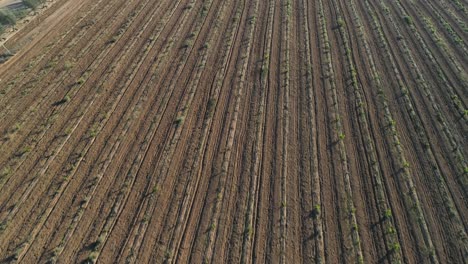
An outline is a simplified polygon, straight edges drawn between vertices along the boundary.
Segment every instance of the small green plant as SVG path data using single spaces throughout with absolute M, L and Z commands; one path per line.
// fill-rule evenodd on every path
M 245 231 L 244 231 L 246 236 L 252 236 L 253 232 L 253 229 L 251 225 L 247 225 L 249 226 L 246 226 Z
M 84 77 L 80 77 L 76 82 L 77 85 L 80 85 L 84 83 L 85 82 L 85 78 Z
M 358 261 L 359 264 L 363 264 L 364 263 L 364 259 L 363 256 L 359 256 Z
M 97 256 L 97 252 L 91 252 L 85 262 L 85 263 L 90 264 L 95 263 L 97 259 L 98 255 Z
M 344 132 L 343 134 L 342 131 L 339 135 L 339 139 L 342 140 L 346 139 L 345 138 Z
M 19 246 L 19 247 L 15 249 L 14 253 L 11 255 L 11 259 L 15 260 L 16 262 L 19 258 L 19 256 L 23 249 L 23 246 L 25 245 L 23 245 Z
M 188 36 L 187 38 L 190 39 L 192 39 L 197 35 L 193 32 L 191 32 Z
M 108 42 L 108 44 L 110 44 L 114 43 L 118 40 L 119 36 L 120 35 L 114 35 Z
M 53 105 L 56 106 L 66 103 L 70 101 L 70 98 L 67 94 L 64 98 L 54 103 Z
M 93 252 L 94 250 L 95 252 L 104 241 L 104 239 L 101 235 L 92 245 Z
M 18 151 L 18 152 L 17 156 L 22 156 L 27 153 L 31 151 L 31 147 L 30 146 L 26 146 L 22 148 Z
M 218 191 L 216 196 L 216 200 L 219 201 L 221 200 L 223 195 L 222 195 L 221 191 Z
M 187 49 L 188 48 L 192 45 L 192 41 L 191 39 L 187 39 L 182 46 L 183 49 Z
M 72 128 L 70 127 L 66 129 L 64 133 L 66 136 L 70 135 L 72 132 Z
M 165 250 L 164 256 L 165 261 L 166 260 L 170 260 L 172 255 L 171 251 L 167 250 L 166 252 Z
M 0 175 L 0 179 L 1 179 L 11 174 L 12 171 L 10 167 L 6 166 L 8 167 L 5 167 L 1 170 Z
M 216 229 L 216 224 L 214 223 L 212 223 L 209 228 L 210 231 L 212 231 Z
M 281 208 L 285 208 L 287 206 L 286 201 L 282 201 L 281 204 Z
M 340 19 L 337 20 L 337 22 L 338 28 L 339 28 L 343 27 L 345 22 L 344 21 L 344 20 L 340 18 Z
M 142 220 L 143 223 L 147 223 L 149 220 L 149 216 L 147 215 L 145 215 Z
M 72 68 L 73 67 L 73 63 L 67 60 L 63 65 L 63 68 L 66 70 L 68 70 Z
M 204 45 L 203 43 L 202 49 L 209 49 L 210 46 L 209 43 L 205 43 Z
M 389 14 L 390 12 L 389 8 L 386 6 L 383 8 L 383 10 L 385 14 Z
M 313 219 L 317 219 L 321 211 L 321 206 L 318 204 L 316 204 L 313 208 L 312 213 L 311 211 L 311 215 Z
M 156 184 L 152 189 L 151 193 L 149 194 L 153 194 L 151 195 L 158 193 L 159 191 L 159 186 Z
M 207 15 L 208 11 L 208 7 L 204 5 L 201 10 L 201 16 L 204 17 Z
M 409 168 L 410 166 L 408 162 L 406 161 L 404 162 L 403 163 L 403 168 Z
M 405 22 L 409 25 L 413 24 L 412 18 L 409 16 L 404 16 L 403 18 Z
M 183 116 L 179 116 L 179 118 L 178 116 L 174 122 L 176 125 L 181 125 L 185 119 L 185 117 Z
M 386 209 L 388 210 L 385 210 L 384 217 L 386 219 L 388 219 L 392 217 L 392 213 L 390 209 Z
M 70 175 L 68 174 L 65 175 L 61 178 L 65 181 L 68 181 Z M 74 169 L 71 167 L 66 171 L 70 172 Z M 55 195 L 57 195 L 59 193 L 57 189 L 54 194 Z
M 213 116 L 216 100 L 212 98 L 208 100 L 207 106 L 207 110 L 206 110 L 209 116 L 211 117 Z
M 390 251 L 392 252 L 396 252 L 400 250 L 400 244 L 396 242 L 396 243 L 391 244 L 390 247 Z
M 45 66 L 45 69 L 50 69 L 56 66 L 58 62 L 55 60 L 53 61 L 48 62 Z
M 95 138 L 98 132 L 98 124 L 94 124 L 91 128 L 89 132 L 90 137 L 94 138 L 94 136 Z
M 21 124 L 20 123 L 16 123 L 13 128 L 12 131 L 12 132 L 16 132 L 17 131 L 21 128 Z
M 425 256 L 432 256 L 436 253 L 435 252 L 433 248 L 425 248 L 422 250 L 422 254 Z
M 96 137 L 97 133 L 97 130 L 93 129 L 91 129 L 90 133 L 90 137 L 92 137 L 92 138 Z
M 404 96 L 408 94 L 408 89 L 406 88 L 404 88 L 400 91 L 402 91 L 402 93 Z

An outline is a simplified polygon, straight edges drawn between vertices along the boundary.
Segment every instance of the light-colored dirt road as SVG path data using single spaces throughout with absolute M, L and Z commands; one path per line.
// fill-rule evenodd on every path
M 0 0 L 0 8 L 5 8 L 22 2 L 22 0 Z

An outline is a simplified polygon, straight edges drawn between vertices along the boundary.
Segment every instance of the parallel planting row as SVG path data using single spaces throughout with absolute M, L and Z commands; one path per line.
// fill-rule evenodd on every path
M 468 215 L 468 109 L 467 5 L 466 1 L 390 0 L 241 0 L 144 0 L 82 1 L 58 0 L 3 44 L 16 53 L 0 66 L 0 260 L 6 263 L 253 263 L 462 263 L 468 259 L 467 219 Z

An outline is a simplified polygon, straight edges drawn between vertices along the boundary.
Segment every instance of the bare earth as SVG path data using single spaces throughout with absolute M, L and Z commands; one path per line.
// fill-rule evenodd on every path
M 464 263 L 468 258 L 467 222 L 468 216 L 468 36 L 466 32 L 466 1 L 431 0 L 159 0 L 57 0 L 9 37 L 5 45 L 17 53 L 0 67 L 0 263 L 404 263 Z
M 0 8 L 4 8 L 15 4 L 20 3 L 23 1 L 21 0 L 0 0 Z

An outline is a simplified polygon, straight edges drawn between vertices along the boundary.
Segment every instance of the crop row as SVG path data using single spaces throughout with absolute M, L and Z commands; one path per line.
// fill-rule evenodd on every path
M 457 171 L 456 179 L 465 192 L 467 191 L 468 175 L 465 170 L 468 166 L 461 149 L 458 137 L 452 130 L 448 123 L 446 118 L 442 112 L 440 105 L 436 102 L 436 98 L 432 92 L 434 90 L 425 78 L 414 58 L 408 45 L 404 39 L 401 39 L 398 43 L 404 54 L 413 76 L 416 81 L 418 89 L 420 88 L 428 100 L 435 116 L 435 121 L 447 147 L 449 147 L 451 151 L 452 161 Z M 399 33 L 399 29 L 390 13 L 387 13 L 386 16 L 395 30 Z M 431 52 L 424 46 L 422 46 L 426 53 L 427 54 Z M 396 3 L 400 8 L 401 12 L 404 12 L 401 7 L 398 1 Z M 416 31 L 412 31 L 417 37 L 420 34 Z M 410 97 L 411 91 L 409 89 L 407 92 Z M 415 26 L 410 25 L 411 29 Z M 406 13 L 402 13 L 403 17 Z
M 270 64 L 270 59 L 272 42 L 274 17 L 276 10 L 275 1 L 269 1 L 265 44 L 262 56 L 262 63 L 260 66 L 260 87 L 258 87 L 260 91 L 260 103 L 258 111 L 256 114 L 255 125 L 255 147 L 253 151 L 250 186 L 249 185 L 247 208 L 245 215 L 245 232 L 243 240 L 242 256 L 241 261 L 243 263 L 248 263 L 252 257 L 253 251 L 252 246 L 255 234 L 255 230 L 254 226 L 255 222 L 254 218 L 258 203 L 259 197 L 262 151 L 262 146 L 264 139 L 264 126 L 266 118 L 266 94 L 268 87 L 268 83 Z
M 342 38 L 348 70 L 346 71 L 350 79 L 351 86 L 356 99 L 355 105 L 358 113 L 358 121 L 360 125 L 364 143 L 364 148 L 368 157 L 368 161 L 371 167 L 371 173 L 374 178 L 375 182 L 376 201 L 378 206 L 379 217 L 378 221 L 382 223 L 385 242 L 388 252 L 384 255 L 389 256 L 392 263 L 397 263 L 401 262 L 401 258 L 400 245 L 396 230 L 393 221 L 392 211 L 387 198 L 384 182 L 381 170 L 379 166 L 378 158 L 371 130 L 367 116 L 368 106 L 363 96 L 364 92 L 358 79 L 358 72 L 355 64 L 353 60 L 353 52 L 350 41 L 348 36 L 349 32 L 348 23 L 338 15 L 338 29 Z M 370 48 L 363 29 L 363 25 L 356 9 L 354 1 L 346 2 L 352 16 L 351 18 L 355 24 L 355 29 L 359 40 L 364 48 L 365 54 L 370 65 L 372 78 L 377 81 L 374 85 L 381 87 L 374 61 Z M 338 7 L 336 12 L 341 12 Z
M 309 26 L 310 24 L 308 11 L 310 6 L 308 2 L 303 0 L 302 5 L 304 9 L 302 30 L 305 34 L 305 60 L 304 64 L 305 74 L 305 86 L 308 106 L 307 104 L 308 113 L 312 126 L 310 128 L 310 132 L 312 137 L 311 142 L 311 147 L 312 157 L 310 161 L 312 169 L 312 199 L 313 207 L 311 213 L 311 217 L 313 220 L 313 228 L 316 242 L 315 251 L 316 253 L 313 260 L 317 263 L 322 263 L 325 259 L 323 229 L 323 221 L 321 209 L 322 200 L 321 195 L 321 189 L 320 176 L 318 170 L 319 160 L 318 162 L 317 136 L 317 117 L 314 108 L 314 99 L 316 95 L 313 84 L 313 76 L 314 76 L 312 63 L 311 42 Z
M 80 112 L 76 114 L 78 119 L 75 119 L 77 118 L 71 120 L 71 127 L 66 128 L 67 131 L 71 131 L 69 132 L 71 133 L 65 134 L 65 138 L 63 142 L 66 142 L 70 137 L 72 132 L 74 131 L 80 122 L 78 121 L 82 120 L 85 115 L 84 112 Z M 88 134 L 85 136 L 93 138 L 97 132 L 97 127 L 93 126 L 92 131 Z M 98 93 L 89 101 L 89 104 L 93 104 L 94 100 L 95 100 Z M 98 117 L 103 119 L 98 120 L 98 125 L 100 121 L 102 121 L 107 118 L 105 114 L 104 117 Z M 55 154 L 55 155 L 60 152 L 60 148 L 56 150 L 54 150 Z M 43 222 L 45 219 L 42 217 L 37 220 Z M 61 193 L 58 191 L 56 192 L 55 192 L 54 196 Z M 41 216 L 47 216 L 47 214 L 42 213 Z M 71 164 L 72 168 L 77 165 L 75 164 Z M 77 161 L 81 161 L 81 157 L 79 157 Z M 64 179 L 67 179 L 68 176 L 64 176 Z M 62 136 L 57 139 L 62 140 Z M 37 183 L 37 180 L 32 181 Z M 62 147 L 64 143 L 61 143 Z M 83 108 L 86 109 L 91 109 L 89 108 Z M 47 166 L 44 168 L 47 169 Z M 59 188 L 59 190 L 61 189 L 63 188 Z M 73 169 L 70 170 L 73 171 Z M 48 210 L 51 208 L 47 209 Z
M 409 93 L 402 81 L 400 75 L 399 71 L 396 66 L 389 52 L 388 45 L 386 41 L 380 28 L 380 25 L 376 22 L 375 17 L 373 17 L 374 29 L 378 37 L 379 41 L 385 52 L 385 57 L 389 59 L 392 65 L 393 70 L 396 74 L 397 79 L 399 83 L 400 92 L 403 94 L 404 100 L 408 110 L 410 117 L 412 120 L 421 142 L 425 147 L 425 151 L 430 153 L 427 156 L 430 161 L 432 158 L 432 162 L 435 162 L 435 158 L 431 155 L 428 141 L 417 115 L 412 105 L 409 97 Z M 440 177 L 440 173 L 437 172 L 437 168 L 435 167 L 435 173 Z M 445 196 L 444 200 L 450 200 L 449 196 Z M 390 119 L 389 122 L 394 125 L 393 119 Z M 366 5 L 368 9 L 370 5 Z M 447 205 L 450 206 L 451 202 Z M 396 143 L 400 143 L 397 140 Z M 439 181 L 442 179 L 439 177 Z M 446 193 L 443 195 L 447 195 Z M 383 95 L 383 93 L 380 94 Z
M 26 142 L 33 142 L 33 144 L 27 144 L 25 147 L 25 142 L 16 153 L 20 153 L 13 157 L 13 162 L 19 163 L 16 167 L 6 165 L 11 168 L 13 167 L 12 175 L 25 159 L 28 153 L 32 150 L 33 146 L 39 144 L 46 134 L 47 130 L 53 126 L 56 119 L 62 109 L 64 109 L 70 99 L 66 102 L 62 103 L 51 110 L 51 113 L 42 126 L 40 126 L 38 131 L 35 131 L 29 135 Z M 62 128 L 69 133 L 63 133 L 64 137 L 55 137 L 52 142 L 56 142 L 58 144 L 63 146 L 70 136 L 71 133 L 79 123 L 78 121 L 84 117 L 85 111 L 90 109 L 84 108 L 81 111 L 76 113 L 67 127 Z M 44 165 L 50 163 L 59 152 L 53 148 L 54 144 L 49 142 L 49 151 L 52 155 L 47 155 L 41 160 L 37 162 L 40 164 L 44 164 L 43 168 L 47 169 L 48 165 Z M 87 70 L 88 73 L 92 71 L 88 69 L 96 68 L 102 63 L 106 57 L 107 53 L 105 52 L 99 56 Z M 93 97 L 90 98 L 85 102 L 92 105 L 99 95 L 97 92 Z M 68 95 L 68 98 L 74 98 L 81 89 L 76 89 Z M 39 178 L 36 176 L 28 186 L 34 186 Z M 22 203 L 16 204 L 12 211 L 14 211 Z M 28 148 L 27 153 L 23 153 L 21 149 Z M 80 87 L 84 87 L 84 82 L 80 86 Z M 11 212 L 7 218 L 11 218 Z M 23 165 L 21 169 L 25 169 Z M 2 221 L 6 224 L 5 220 Z
M 351 234 L 352 246 L 355 256 L 355 261 L 360 263 L 364 262 L 363 258 L 359 234 L 357 221 L 355 213 L 355 206 L 353 200 L 353 196 L 350 181 L 350 173 L 348 165 L 348 159 L 346 151 L 346 147 L 344 142 L 345 136 L 341 119 L 340 114 L 335 77 L 335 73 L 333 69 L 329 37 L 328 37 L 326 17 L 324 12 L 323 3 L 321 0 L 319 2 L 318 11 L 320 30 L 320 37 L 322 52 L 322 58 L 324 66 L 325 66 L 323 80 L 324 78 L 324 89 L 331 93 L 329 96 L 331 101 L 332 111 L 331 109 L 332 116 L 331 120 L 334 132 L 331 136 L 332 141 L 338 150 L 340 162 L 339 161 L 343 175 L 345 197 L 344 199 L 345 207 L 343 213 L 348 224 L 347 228 Z
M 61 239 L 60 245 L 57 245 L 53 251 L 52 260 L 56 260 L 63 250 L 68 240 L 75 231 L 77 225 L 95 192 L 104 174 L 117 151 L 123 139 L 128 132 L 134 119 L 138 114 L 141 109 L 142 104 L 145 100 L 139 99 L 137 103 L 129 110 L 122 129 L 116 141 L 112 146 L 110 153 L 106 157 L 96 173 L 96 176 L 91 178 L 83 199 L 79 206 L 78 210 L 73 217 L 72 223 L 68 227 L 66 232 Z M 94 138 L 96 137 L 107 123 L 108 119 L 115 110 L 116 106 L 122 99 L 123 93 L 135 80 L 138 70 L 149 56 L 150 52 L 154 54 L 153 47 L 161 32 L 166 25 L 169 17 L 171 17 L 174 11 L 166 13 L 162 18 L 165 23 L 158 22 L 159 25 L 146 42 L 144 41 L 145 39 L 137 37 L 135 40 L 139 39 L 143 40 L 144 48 L 132 48 L 133 52 L 139 50 L 144 50 L 144 51 L 126 72 L 125 76 L 128 76 L 127 81 L 123 83 L 119 91 L 123 91 L 118 96 L 116 100 L 112 102 L 109 109 L 104 116 L 106 116 L 105 120 L 97 120 L 98 122 L 94 124 L 89 132 L 90 135 Z M 141 35 L 154 19 L 157 17 L 158 13 L 156 11 L 148 20 L 142 28 Z M 138 95 L 142 93 L 147 95 L 147 90 L 138 91 Z M 79 164 L 73 164 L 75 168 L 79 166 Z M 146 98 L 145 95 L 139 98 Z M 135 94 L 132 98 L 136 98 Z M 126 56 L 129 53 L 125 52 Z M 132 43 L 129 48 L 133 46 Z M 165 55 L 164 53 L 161 57 Z
M 9 145 L 5 144 L 5 150 L 12 148 L 17 144 L 21 144 L 16 147 L 15 155 L 3 166 L 10 171 L 9 175 L 4 175 L 0 186 L 4 185 L 15 171 L 19 168 L 28 155 L 41 141 L 48 129 L 52 126 L 59 115 L 62 114 L 64 108 L 68 106 L 67 102 L 81 91 L 82 87 L 92 71 L 92 67 L 97 67 L 97 62 L 93 66 L 90 64 L 80 64 L 75 65 L 75 72 L 70 76 L 64 75 L 60 78 L 58 84 L 48 89 L 37 89 L 44 92 L 40 96 L 41 100 L 36 100 L 34 104 L 29 105 L 29 109 L 19 119 L 14 126 L 18 128 L 15 132 L 18 133 L 23 129 L 29 128 L 32 132 L 27 134 L 26 138 L 16 137 Z M 92 44 L 96 44 L 105 37 L 104 32 L 100 34 L 96 34 L 96 37 L 90 40 L 88 45 L 78 54 L 77 58 L 82 58 L 80 57 L 91 51 Z M 39 114 L 46 117 L 42 123 L 37 124 L 29 120 Z M 58 96 L 51 100 L 51 95 L 58 89 Z M 64 86 L 72 85 L 72 88 L 65 90 L 59 89 Z M 52 103 L 56 104 L 55 107 L 46 107 Z M 76 77 L 70 77 L 73 76 L 81 76 L 78 83 Z M 114 46 L 112 45 L 103 51 L 107 51 Z M 84 58 L 83 61 L 89 61 Z M 31 126 L 36 125 L 36 128 Z
M 142 162 L 147 158 L 147 154 L 158 128 L 161 124 L 161 121 L 168 105 L 169 100 L 174 92 L 175 80 L 173 78 L 169 85 L 164 88 L 171 92 L 167 93 L 159 104 L 158 110 L 152 120 L 149 129 L 144 137 L 145 138 L 140 148 L 139 154 L 134 157 L 131 167 L 125 175 L 124 183 L 116 196 L 113 200 L 111 209 L 105 218 L 103 226 L 98 230 L 97 239 L 94 243 L 96 245 L 89 254 L 88 259 L 97 259 L 108 238 L 129 198 L 130 192 L 135 184 L 137 176 L 140 172 Z M 192 7 L 184 10 L 183 17 L 177 25 L 177 30 L 168 41 L 164 49 L 161 53 L 159 59 L 168 59 L 168 53 L 176 42 L 183 35 L 182 31 L 185 30 L 185 25 L 189 20 L 190 14 L 196 10 L 192 3 Z M 147 226 L 147 221 L 143 221 L 140 225 L 134 226 L 140 231 L 134 242 L 129 245 L 133 251 L 138 252 L 142 237 L 144 237 Z M 192 48 L 186 47 L 182 49 L 181 62 L 176 65 L 176 70 L 172 73 L 179 74 L 192 49 Z M 150 199 L 147 203 L 143 203 L 138 210 L 146 214 L 152 215 L 154 208 L 154 199 Z M 174 140 L 178 140 L 178 137 L 172 133 L 166 136 L 168 137 L 173 136 L 173 139 L 167 138 L 163 151 L 166 153 L 175 146 Z M 152 75 L 149 83 L 144 87 L 150 87 L 152 82 L 157 81 L 156 77 L 156 73 L 153 68 L 153 71 L 149 71 Z M 145 186 L 154 186 L 157 184 L 150 182 Z M 155 178 L 150 179 L 155 180 L 161 181 L 161 179 Z M 160 62 L 155 64 L 161 68 Z M 158 100 L 151 103 L 152 107 Z M 143 113 L 149 114 L 146 109 Z M 170 75 L 166 75 L 166 79 Z

